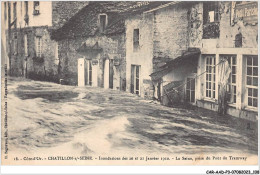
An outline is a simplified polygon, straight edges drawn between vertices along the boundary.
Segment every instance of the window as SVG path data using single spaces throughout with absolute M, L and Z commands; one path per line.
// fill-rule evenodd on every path
M 218 2 L 211 1 L 209 2 L 204 2 L 203 5 L 203 20 L 204 24 L 209 23 L 218 22 L 219 20 L 219 7 Z
M 242 38 L 243 38 L 241 33 L 240 33 L 236 35 L 235 38 L 235 47 L 238 48 L 242 47 Z
M 34 8 L 33 15 L 39 15 L 40 13 L 40 3 L 41 2 L 37 1 L 32 2 L 34 3 L 34 7 L 33 5 Z
M 137 51 L 139 48 L 139 29 L 134 29 L 133 38 L 133 43 L 134 51 Z
M 13 4 L 13 14 L 14 26 L 16 29 L 17 25 L 17 18 L 16 20 L 17 16 L 17 10 L 16 6 L 17 8 L 17 4 L 15 1 Z
M 215 99 L 216 93 L 216 85 L 215 83 L 216 79 L 215 70 L 216 60 L 214 55 L 210 55 L 212 56 L 205 56 L 206 66 L 206 97 Z
M 204 2 L 203 5 L 203 39 L 210 39 L 219 38 L 220 33 L 219 24 L 219 20 L 220 16 L 219 11 L 219 2 L 209 1 L 211 2 Z
M 7 6 L 5 1 L 4 3 L 4 18 L 6 21 L 7 17 Z
M 42 37 L 38 36 L 36 38 L 36 56 L 38 57 L 42 57 Z
M 246 75 L 246 79 L 247 97 L 247 103 L 249 107 L 258 107 L 258 56 L 245 56 L 246 60 L 246 71 L 247 71 Z
M 26 33 L 24 36 L 24 48 L 25 56 L 28 56 L 28 51 L 29 53 L 28 48 L 29 50 L 28 43 L 28 37 Z
M 227 60 L 231 69 L 231 74 L 228 80 L 227 90 L 228 98 L 228 102 L 231 103 L 236 103 L 236 86 L 237 78 L 236 80 L 237 66 L 237 59 L 235 55 L 224 55 L 219 57 L 221 58 L 219 59 L 223 59 Z
M 26 4 L 24 4 L 25 6 L 25 14 L 24 19 L 26 24 L 28 25 L 29 21 L 28 8 L 28 1 L 23 2 Z
M 105 15 L 99 15 L 99 18 L 100 22 L 99 20 L 100 27 L 100 31 L 102 34 L 105 30 L 107 22 L 107 15 L 103 14 Z
M 28 14 L 28 1 L 23 2 L 25 3 L 25 14 Z

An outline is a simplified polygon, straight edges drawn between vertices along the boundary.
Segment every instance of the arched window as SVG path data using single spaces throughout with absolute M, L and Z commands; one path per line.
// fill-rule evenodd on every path
M 237 48 L 242 47 L 242 34 L 240 33 L 236 35 L 235 38 L 235 47 Z

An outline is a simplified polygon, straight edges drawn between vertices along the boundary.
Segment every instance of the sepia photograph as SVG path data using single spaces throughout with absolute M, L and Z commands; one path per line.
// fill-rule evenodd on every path
M 1 165 L 7 165 L 258 165 L 258 1 L 1 1 Z M 259 174 L 259 169 L 249 173 Z

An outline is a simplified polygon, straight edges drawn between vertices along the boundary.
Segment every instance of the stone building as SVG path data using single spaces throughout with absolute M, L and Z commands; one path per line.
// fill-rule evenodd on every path
M 50 35 L 52 30 L 62 25 L 73 15 L 83 7 L 89 3 L 87 2 L 59 2 L 31 1 L 14 1 L 10 2 L 2 2 L 2 44 L 6 50 L 6 57 L 10 73 L 13 76 L 22 76 L 33 79 L 51 81 L 58 81 L 58 62 L 56 50 L 57 50 L 57 45 L 55 41 L 51 40 Z
M 15 75 L 38 79 L 58 81 L 68 84 L 83 86 L 88 85 L 123 90 L 136 94 L 142 97 L 157 99 L 163 104 L 171 106 L 175 104 L 189 104 L 251 120 L 257 120 L 258 104 L 258 2 L 252 1 L 234 2 L 228 1 L 222 2 L 216 1 L 202 2 L 190 1 L 164 2 L 150 1 L 134 2 L 130 1 L 120 2 L 98 1 L 89 2 L 87 6 L 82 2 L 67 2 L 72 8 L 64 4 L 66 2 L 35 2 L 18 2 L 2 3 L 4 9 L 2 17 L 7 25 L 10 18 L 12 26 L 12 33 L 5 36 L 11 36 L 11 72 Z M 9 19 L 8 11 L 11 15 Z
M 131 82 L 131 73 L 135 80 L 141 81 L 139 87 L 141 96 L 148 96 L 158 99 L 165 105 L 172 105 L 176 103 L 187 103 L 215 111 L 219 111 L 225 105 L 224 113 L 251 120 L 257 120 L 258 92 L 258 51 L 257 2 L 168 2 L 168 3 L 142 13 L 142 15 L 129 17 L 126 21 L 126 31 L 133 34 L 126 38 L 126 54 L 127 66 L 126 70 L 129 75 L 127 79 L 127 86 L 129 91 L 136 90 L 136 84 Z M 135 40 L 135 33 L 139 33 L 139 45 L 138 50 L 134 50 Z M 151 77 L 152 83 L 148 79 L 149 72 Z M 139 76 L 136 75 L 138 69 Z
M 60 75 L 65 83 L 81 86 L 88 85 L 121 90 L 126 90 L 126 47 L 125 18 L 134 14 L 139 14 L 143 11 L 161 5 L 161 2 L 155 2 L 151 3 L 147 2 L 106 2 L 98 1 L 96 2 L 90 2 L 89 5 L 84 8 L 75 15 L 63 26 L 53 32 L 52 37 L 55 40 L 59 43 L 59 54 L 61 70 Z
M 162 94 L 160 86 L 162 85 L 160 76 L 157 80 L 153 78 L 154 84 L 150 76 L 153 72 L 158 71 L 158 67 L 162 66 L 165 62 L 178 56 L 188 47 L 187 26 L 188 26 L 187 11 L 188 10 L 182 3 L 176 2 L 165 2 L 167 3 L 155 8 L 145 11 L 139 15 L 133 15 L 126 19 L 126 32 L 127 36 L 126 40 L 127 80 L 127 88 L 129 92 L 135 93 L 147 98 L 161 98 Z
M 190 45 L 193 47 L 199 47 L 201 50 L 201 55 L 198 60 L 197 75 L 199 75 L 206 71 L 206 73 L 195 79 L 195 103 L 200 107 L 202 107 L 216 111 L 220 109 L 220 105 L 222 85 L 227 78 L 227 81 L 224 88 L 227 93 L 225 100 L 227 103 L 227 113 L 234 116 L 245 118 L 251 120 L 257 120 L 258 102 L 258 2 L 208 2 L 197 4 L 192 8 L 192 12 L 197 11 L 204 16 L 198 15 L 196 20 L 202 24 L 195 31 L 191 29 L 190 37 L 191 39 Z M 227 61 L 230 73 L 223 76 L 223 67 L 222 61 Z M 191 37 L 195 32 L 196 39 Z

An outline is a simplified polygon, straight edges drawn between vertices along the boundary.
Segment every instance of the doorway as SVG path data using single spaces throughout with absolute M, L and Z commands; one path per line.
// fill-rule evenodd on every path
M 187 78 L 186 91 L 186 101 L 191 103 L 195 103 L 195 79 L 193 78 Z
M 139 65 L 131 65 L 131 93 L 133 93 L 139 95 L 140 95 L 140 70 L 141 66 Z
M 92 65 L 91 61 L 89 61 L 88 68 L 88 85 L 92 86 Z
M 161 101 L 161 81 L 162 81 L 161 79 L 158 83 L 157 88 L 157 93 L 158 101 L 162 102 Z
M 113 65 L 114 67 L 113 59 L 106 59 L 104 63 L 104 88 L 106 89 L 110 88 L 113 89 L 113 82 L 114 74 Z
M 78 61 L 78 86 L 85 86 L 85 77 L 86 79 L 85 74 L 85 59 L 83 58 L 79 58 Z
M 113 59 L 110 59 L 109 62 L 109 88 L 113 89 L 113 82 L 114 74 L 113 65 L 114 67 Z

